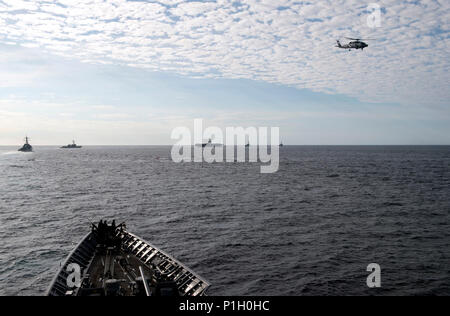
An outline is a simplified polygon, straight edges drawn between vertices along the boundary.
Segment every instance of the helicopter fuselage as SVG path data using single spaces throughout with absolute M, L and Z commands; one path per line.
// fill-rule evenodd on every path
M 342 46 L 338 40 L 338 48 L 347 49 L 351 50 L 352 49 L 359 49 L 364 50 L 364 48 L 368 47 L 368 44 L 365 43 L 360 41 L 353 41 L 347 44 L 343 45 Z

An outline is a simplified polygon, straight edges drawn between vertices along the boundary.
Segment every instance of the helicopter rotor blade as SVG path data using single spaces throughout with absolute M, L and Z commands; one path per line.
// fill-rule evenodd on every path
M 358 38 L 353 38 L 345 37 L 346 39 L 358 41 L 367 40 L 377 40 L 375 39 L 362 39 L 360 38 L 356 39 Z

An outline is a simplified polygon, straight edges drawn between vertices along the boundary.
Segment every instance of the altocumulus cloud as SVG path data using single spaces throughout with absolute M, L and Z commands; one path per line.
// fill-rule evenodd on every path
M 411 103 L 427 105 L 447 105 L 450 96 L 449 83 L 449 36 L 450 2 L 446 0 L 410 1 L 382 0 L 382 23 L 380 28 L 372 29 L 367 26 L 367 3 L 357 0 L 341 0 L 304 2 L 288 0 L 200 1 L 162 0 L 158 1 L 94 0 L 0 0 L 0 43 L 10 43 L 39 48 L 43 51 L 92 63 L 111 63 L 204 78 L 243 78 L 281 84 L 321 92 L 358 96 L 365 101 Z M 334 48 L 334 41 L 344 36 L 374 37 L 378 39 L 363 53 L 342 51 Z

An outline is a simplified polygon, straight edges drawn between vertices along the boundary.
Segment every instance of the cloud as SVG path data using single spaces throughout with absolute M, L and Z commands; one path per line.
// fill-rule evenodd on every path
M 345 94 L 360 97 L 363 101 L 426 104 L 447 104 L 450 98 L 449 45 L 450 2 L 438 0 L 416 1 L 412 2 L 385 0 L 379 4 L 383 7 L 381 28 L 372 29 L 367 26 L 367 4 L 354 0 L 303 2 L 287 0 L 248 0 L 244 2 L 222 0 L 212 1 L 181 1 L 177 0 L 141 1 L 112 0 L 108 1 L 83 0 L 0 0 L 0 43 L 18 43 L 27 47 L 38 47 L 43 51 L 92 63 L 112 63 L 203 78 L 243 78 L 287 85 L 320 92 Z M 374 37 L 379 41 L 370 42 L 370 47 L 363 52 L 350 52 L 334 48 L 334 41 L 345 36 Z M 10 75 L 13 81 L 23 80 Z

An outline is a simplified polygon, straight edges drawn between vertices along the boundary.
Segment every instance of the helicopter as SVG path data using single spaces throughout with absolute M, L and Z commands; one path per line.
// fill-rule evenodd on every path
M 349 38 L 347 37 L 345 38 L 352 41 L 347 44 L 343 45 L 342 45 L 338 39 L 337 41 L 337 45 L 336 47 L 344 49 L 349 49 L 347 50 L 351 51 L 351 49 L 354 49 L 359 50 L 357 49 L 365 50 L 363 49 L 369 46 L 367 43 L 363 42 L 363 40 L 373 40 L 371 39 L 363 39 Z

